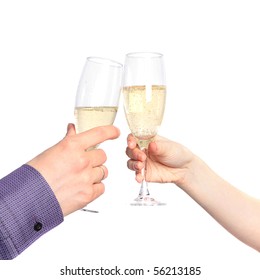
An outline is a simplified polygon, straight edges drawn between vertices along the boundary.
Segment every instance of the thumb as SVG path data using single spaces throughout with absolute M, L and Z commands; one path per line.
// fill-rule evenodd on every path
M 70 122 L 67 126 L 67 131 L 66 136 L 71 136 L 76 134 L 75 125 L 71 123 Z
M 149 146 L 149 155 L 160 156 L 165 156 L 168 154 L 170 147 L 171 149 L 171 144 L 169 140 L 165 138 L 160 136 L 156 136 L 155 142 L 151 142 Z
M 193 159 L 193 154 L 184 146 L 176 142 L 170 140 L 166 138 L 159 136 L 158 135 L 158 139 L 156 136 L 155 142 L 151 143 L 149 147 L 149 157 L 155 161 L 159 162 L 167 166 L 171 167 L 175 167 L 177 166 L 182 167 Z

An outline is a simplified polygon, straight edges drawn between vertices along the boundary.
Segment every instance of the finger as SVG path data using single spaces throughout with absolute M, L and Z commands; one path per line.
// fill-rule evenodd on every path
M 76 134 L 75 125 L 71 123 L 70 122 L 67 126 L 67 131 L 66 136 L 76 135 L 74 134 Z
M 131 159 L 139 161 L 143 161 L 142 162 L 146 160 L 146 154 L 138 148 L 130 149 L 128 146 L 126 150 L 126 155 Z
M 88 161 L 91 165 L 93 167 L 97 167 L 102 165 L 106 162 L 107 158 L 106 153 L 101 149 L 94 149 L 96 150 L 84 151 L 85 156 L 87 157 Z
M 129 134 L 127 138 L 127 144 L 130 149 L 134 149 L 137 145 L 137 142 L 135 138 L 132 134 Z
M 102 182 L 98 182 L 100 183 L 93 184 L 94 197 L 93 197 L 92 201 L 96 199 L 100 196 L 105 192 L 105 186 Z
M 150 143 L 148 149 L 149 157 L 153 159 L 154 158 L 168 156 L 170 151 L 172 150 L 172 148 L 173 142 L 169 140 L 166 138 L 160 136 L 156 136 L 156 141 Z
M 141 173 L 136 173 L 136 177 L 135 178 L 138 183 L 142 183 L 143 179 L 144 179 Z
M 108 172 L 107 168 L 103 165 L 101 166 L 100 166 L 93 168 L 92 173 L 93 178 L 93 182 L 94 184 L 99 183 L 103 180 L 107 178 L 108 174 Z
M 127 166 L 130 170 L 137 171 L 141 171 L 144 167 L 144 162 L 136 161 L 132 160 L 128 160 L 127 165 Z
M 85 196 L 84 197 L 84 205 L 80 208 L 87 206 L 87 204 L 88 204 L 96 199 L 104 193 L 105 189 L 105 185 L 101 182 L 93 184 L 91 189 L 91 193 L 87 192 Z
M 148 147 L 148 151 L 149 155 L 153 155 L 151 154 L 155 155 L 159 152 L 157 143 L 155 142 L 151 142 Z
M 114 126 L 110 125 L 112 126 L 100 126 L 89 130 L 78 134 L 77 137 L 79 138 L 80 144 L 85 149 L 92 147 L 105 141 L 115 139 L 119 137 L 120 133 L 119 129 Z

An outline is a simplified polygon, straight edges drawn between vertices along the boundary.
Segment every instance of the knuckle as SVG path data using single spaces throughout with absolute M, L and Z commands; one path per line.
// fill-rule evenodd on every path
M 91 161 L 88 157 L 84 156 L 80 156 L 77 161 L 77 165 L 79 166 L 80 170 L 88 168 L 90 165 L 91 167 Z M 88 180 L 88 175 L 87 178 Z
M 87 167 L 91 166 L 91 161 L 88 157 L 84 156 L 82 156 L 82 161 L 85 167 Z
M 80 193 L 80 199 L 81 203 L 86 205 L 97 198 L 105 192 L 105 186 L 102 182 L 98 184 L 99 186 L 94 187 L 93 185 L 90 187 L 85 188 L 83 192 L 82 190 Z
M 86 205 L 93 200 L 91 200 L 92 195 L 89 193 L 85 191 L 83 193 L 82 191 L 79 195 L 79 198 L 81 205 Z
M 86 204 L 90 202 L 94 199 L 94 192 L 92 187 L 85 187 L 84 190 L 83 189 L 80 193 L 80 200 L 83 201 L 81 202 Z

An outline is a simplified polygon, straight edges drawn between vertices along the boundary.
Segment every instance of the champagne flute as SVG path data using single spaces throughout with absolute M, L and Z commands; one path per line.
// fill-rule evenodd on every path
M 107 125 L 112 125 L 115 119 L 118 108 L 121 86 L 122 71 L 123 67 L 120 63 L 109 59 L 97 57 L 88 57 L 86 60 L 79 83 L 76 96 L 75 109 L 74 113 L 75 117 L 76 132 L 79 133 L 86 131 L 95 127 Z M 99 212 L 93 210 L 83 209 L 81 210 L 92 212 Z M 88 148 L 87 151 L 94 149 L 99 145 Z
M 124 108 L 127 121 L 132 134 L 133 134 L 137 141 L 139 148 L 145 152 L 148 153 L 147 149 L 150 142 L 152 142 L 162 121 L 164 112 L 165 105 L 166 91 L 165 72 L 164 68 L 163 55 L 159 53 L 143 52 L 139 52 L 137 53 L 130 53 L 126 55 L 124 68 L 123 83 Z M 143 180 L 138 197 L 134 201 L 131 205 L 143 205 L 147 206 L 160 205 L 165 205 L 162 203 L 157 201 L 151 197 L 148 189 L 148 185 L 145 179 L 147 166 L 145 161 L 145 166 L 142 170 Z

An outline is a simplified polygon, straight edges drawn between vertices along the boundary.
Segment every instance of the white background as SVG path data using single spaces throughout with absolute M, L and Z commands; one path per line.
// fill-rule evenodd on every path
M 106 57 L 123 62 L 125 53 L 136 51 L 156 51 L 164 53 L 167 75 L 168 94 L 165 117 L 159 134 L 182 143 L 202 158 L 218 173 L 238 188 L 256 197 L 260 197 L 259 169 L 260 143 L 259 125 L 260 61 L 260 7 L 257 1 L 212 1 L 96 0 L 61 0 L 29 1 L 1 0 L 0 5 L 0 156 L 0 177 L 4 176 L 45 149 L 59 141 L 65 134 L 67 122 L 72 122 L 75 93 L 85 58 L 92 55 Z M 44 236 L 13 261 L 0 263 L 0 279 L 7 279 L 64 279 L 59 274 L 63 267 L 111 268 L 117 265 L 121 268 L 141 268 L 153 270 L 154 266 L 201 266 L 202 275 L 195 277 L 154 276 L 150 273 L 139 277 L 115 277 L 119 279 L 260 279 L 259 253 L 243 244 L 227 232 L 189 197 L 174 185 L 151 185 L 151 193 L 162 201 L 166 202 L 167 206 L 156 208 L 137 208 L 129 206 L 129 202 L 136 196 L 139 187 L 134 178 L 134 174 L 127 169 L 125 151 L 128 129 L 121 106 L 115 124 L 121 129 L 121 137 L 113 142 L 105 143 L 102 147 L 106 150 L 108 157 L 107 166 L 109 170 L 105 194 L 88 208 L 99 209 L 101 214 L 92 214 L 79 211 L 65 218 L 65 222 Z M 103 275 L 92 279 L 113 279 Z M 72 276 L 65 279 L 76 279 L 80 277 Z

